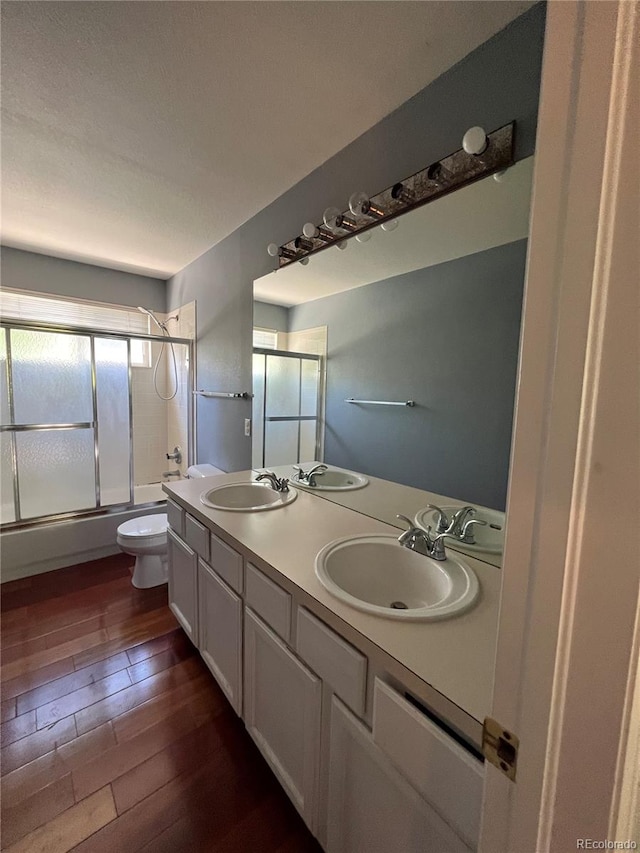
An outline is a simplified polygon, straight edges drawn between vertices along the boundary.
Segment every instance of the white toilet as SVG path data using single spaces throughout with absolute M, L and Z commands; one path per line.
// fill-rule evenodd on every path
M 136 557 L 135 565 L 132 572 L 132 585 L 138 588 L 149 588 L 161 585 L 167 582 L 168 578 L 167 569 L 167 532 L 168 522 L 166 513 L 141 516 L 128 520 L 119 526 L 117 530 L 117 543 L 124 552 Z
M 117 528 L 117 543 L 123 552 L 135 556 L 136 560 L 132 573 L 132 585 L 138 588 L 149 588 L 161 585 L 168 582 L 167 557 L 167 532 L 168 524 L 167 513 L 141 516 L 126 521 Z M 190 466 L 187 471 L 187 478 L 201 478 L 225 473 L 214 466 L 206 464 Z

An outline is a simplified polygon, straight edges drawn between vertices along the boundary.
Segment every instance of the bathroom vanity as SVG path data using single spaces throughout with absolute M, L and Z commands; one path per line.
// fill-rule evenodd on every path
M 295 500 L 270 512 L 236 512 L 213 509 L 201 503 L 200 495 L 215 486 L 254 481 L 252 471 L 164 485 L 169 500 L 169 605 L 314 835 L 328 851 L 469 851 L 477 847 L 484 769 L 479 753 L 483 720 L 490 710 L 500 573 L 495 567 L 465 555 L 478 580 L 481 592 L 473 608 L 450 619 L 428 622 L 388 619 L 357 610 L 330 594 L 318 580 L 314 567 L 316 554 L 331 541 L 351 535 L 398 535 L 398 529 L 300 489 Z

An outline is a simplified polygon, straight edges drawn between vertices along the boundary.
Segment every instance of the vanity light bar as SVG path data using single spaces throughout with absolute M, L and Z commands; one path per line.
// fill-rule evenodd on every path
M 364 193 L 353 193 L 350 208 L 342 213 L 336 208 L 327 209 L 323 224 L 315 228 L 312 223 L 305 224 L 303 240 L 299 236 L 279 247 L 270 243 L 269 254 L 278 258 L 279 268 L 304 259 L 330 246 L 340 244 L 350 237 L 384 224 L 388 225 L 400 215 L 481 179 L 504 170 L 513 164 L 515 121 L 487 134 L 479 127 L 470 128 L 465 134 L 462 147 L 457 151 L 368 199 Z

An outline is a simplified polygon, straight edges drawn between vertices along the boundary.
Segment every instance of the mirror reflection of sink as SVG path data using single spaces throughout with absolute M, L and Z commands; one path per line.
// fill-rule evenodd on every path
M 288 492 L 275 491 L 268 483 L 234 483 L 216 487 L 201 494 L 200 499 L 203 504 L 214 509 L 241 512 L 249 512 L 276 509 L 291 503 L 297 498 L 297 492 L 290 488 Z
M 445 561 L 434 560 L 400 545 L 395 536 L 380 534 L 347 537 L 331 542 L 318 553 L 315 563 L 316 575 L 328 592 L 353 607 L 383 617 L 405 620 L 428 621 L 449 618 L 470 608 L 478 597 L 479 585 L 475 573 L 457 556 L 448 555 Z
M 347 491 L 360 489 L 368 485 L 369 481 L 365 476 L 354 472 L 341 469 L 329 468 L 321 474 L 319 473 L 315 475 L 315 486 L 312 486 L 307 483 L 298 481 L 299 474 L 295 474 L 291 479 L 298 486 L 315 491 Z
M 505 513 L 487 508 L 477 508 L 475 513 L 468 517 L 487 522 L 486 526 L 474 525 L 473 532 L 475 544 L 471 544 L 459 541 L 446 540 L 448 546 L 471 553 L 480 551 L 490 554 L 499 554 L 503 553 L 505 518 Z M 416 512 L 415 524 L 423 529 L 430 527 L 435 531 L 438 521 L 438 512 L 427 507 Z M 449 518 L 461 507 L 459 506 L 444 505 L 440 507 Z M 489 525 L 494 525 L 502 529 L 495 529 Z

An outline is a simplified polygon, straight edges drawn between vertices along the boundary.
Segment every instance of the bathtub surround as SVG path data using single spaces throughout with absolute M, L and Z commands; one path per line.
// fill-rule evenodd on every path
M 158 513 L 158 506 L 145 508 L 135 507 L 128 510 L 91 517 L 83 517 L 16 530 L 9 530 L 2 533 L 0 547 L 2 583 L 70 566 L 76 563 L 93 560 L 118 553 L 119 549 L 115 539 L 118 526 L 128 520 L 144 515 Z
M 545 5 L 536 5 L 296 185 L 226 238 L 168 281 L 168 309 L 195 298 L 198 302 L 198 369 L 200 386 L 215 389 L 250 389 L 251 380 L 252 282 L 276 266 L 264 249 L 269 242 L 284 243 L 307 221 L 320 222 L 324 208 L 332 205 L 344 210 L 346 198 L 357 188 L 373 194 L 459 148 L 462 134 L 475 123 L 492 129 L 516 120 L 516 161 L 531 155 L 534 149 L 545 16 Z M 225 470 L 248 469 L 251 458 L 251 439 L 244 436 L 244 419 L 251 416 L 251 403 L 240 400 L 197 400 L 197 417 L 202 426 L 198 435 L 197 458 L 206 459 Z

